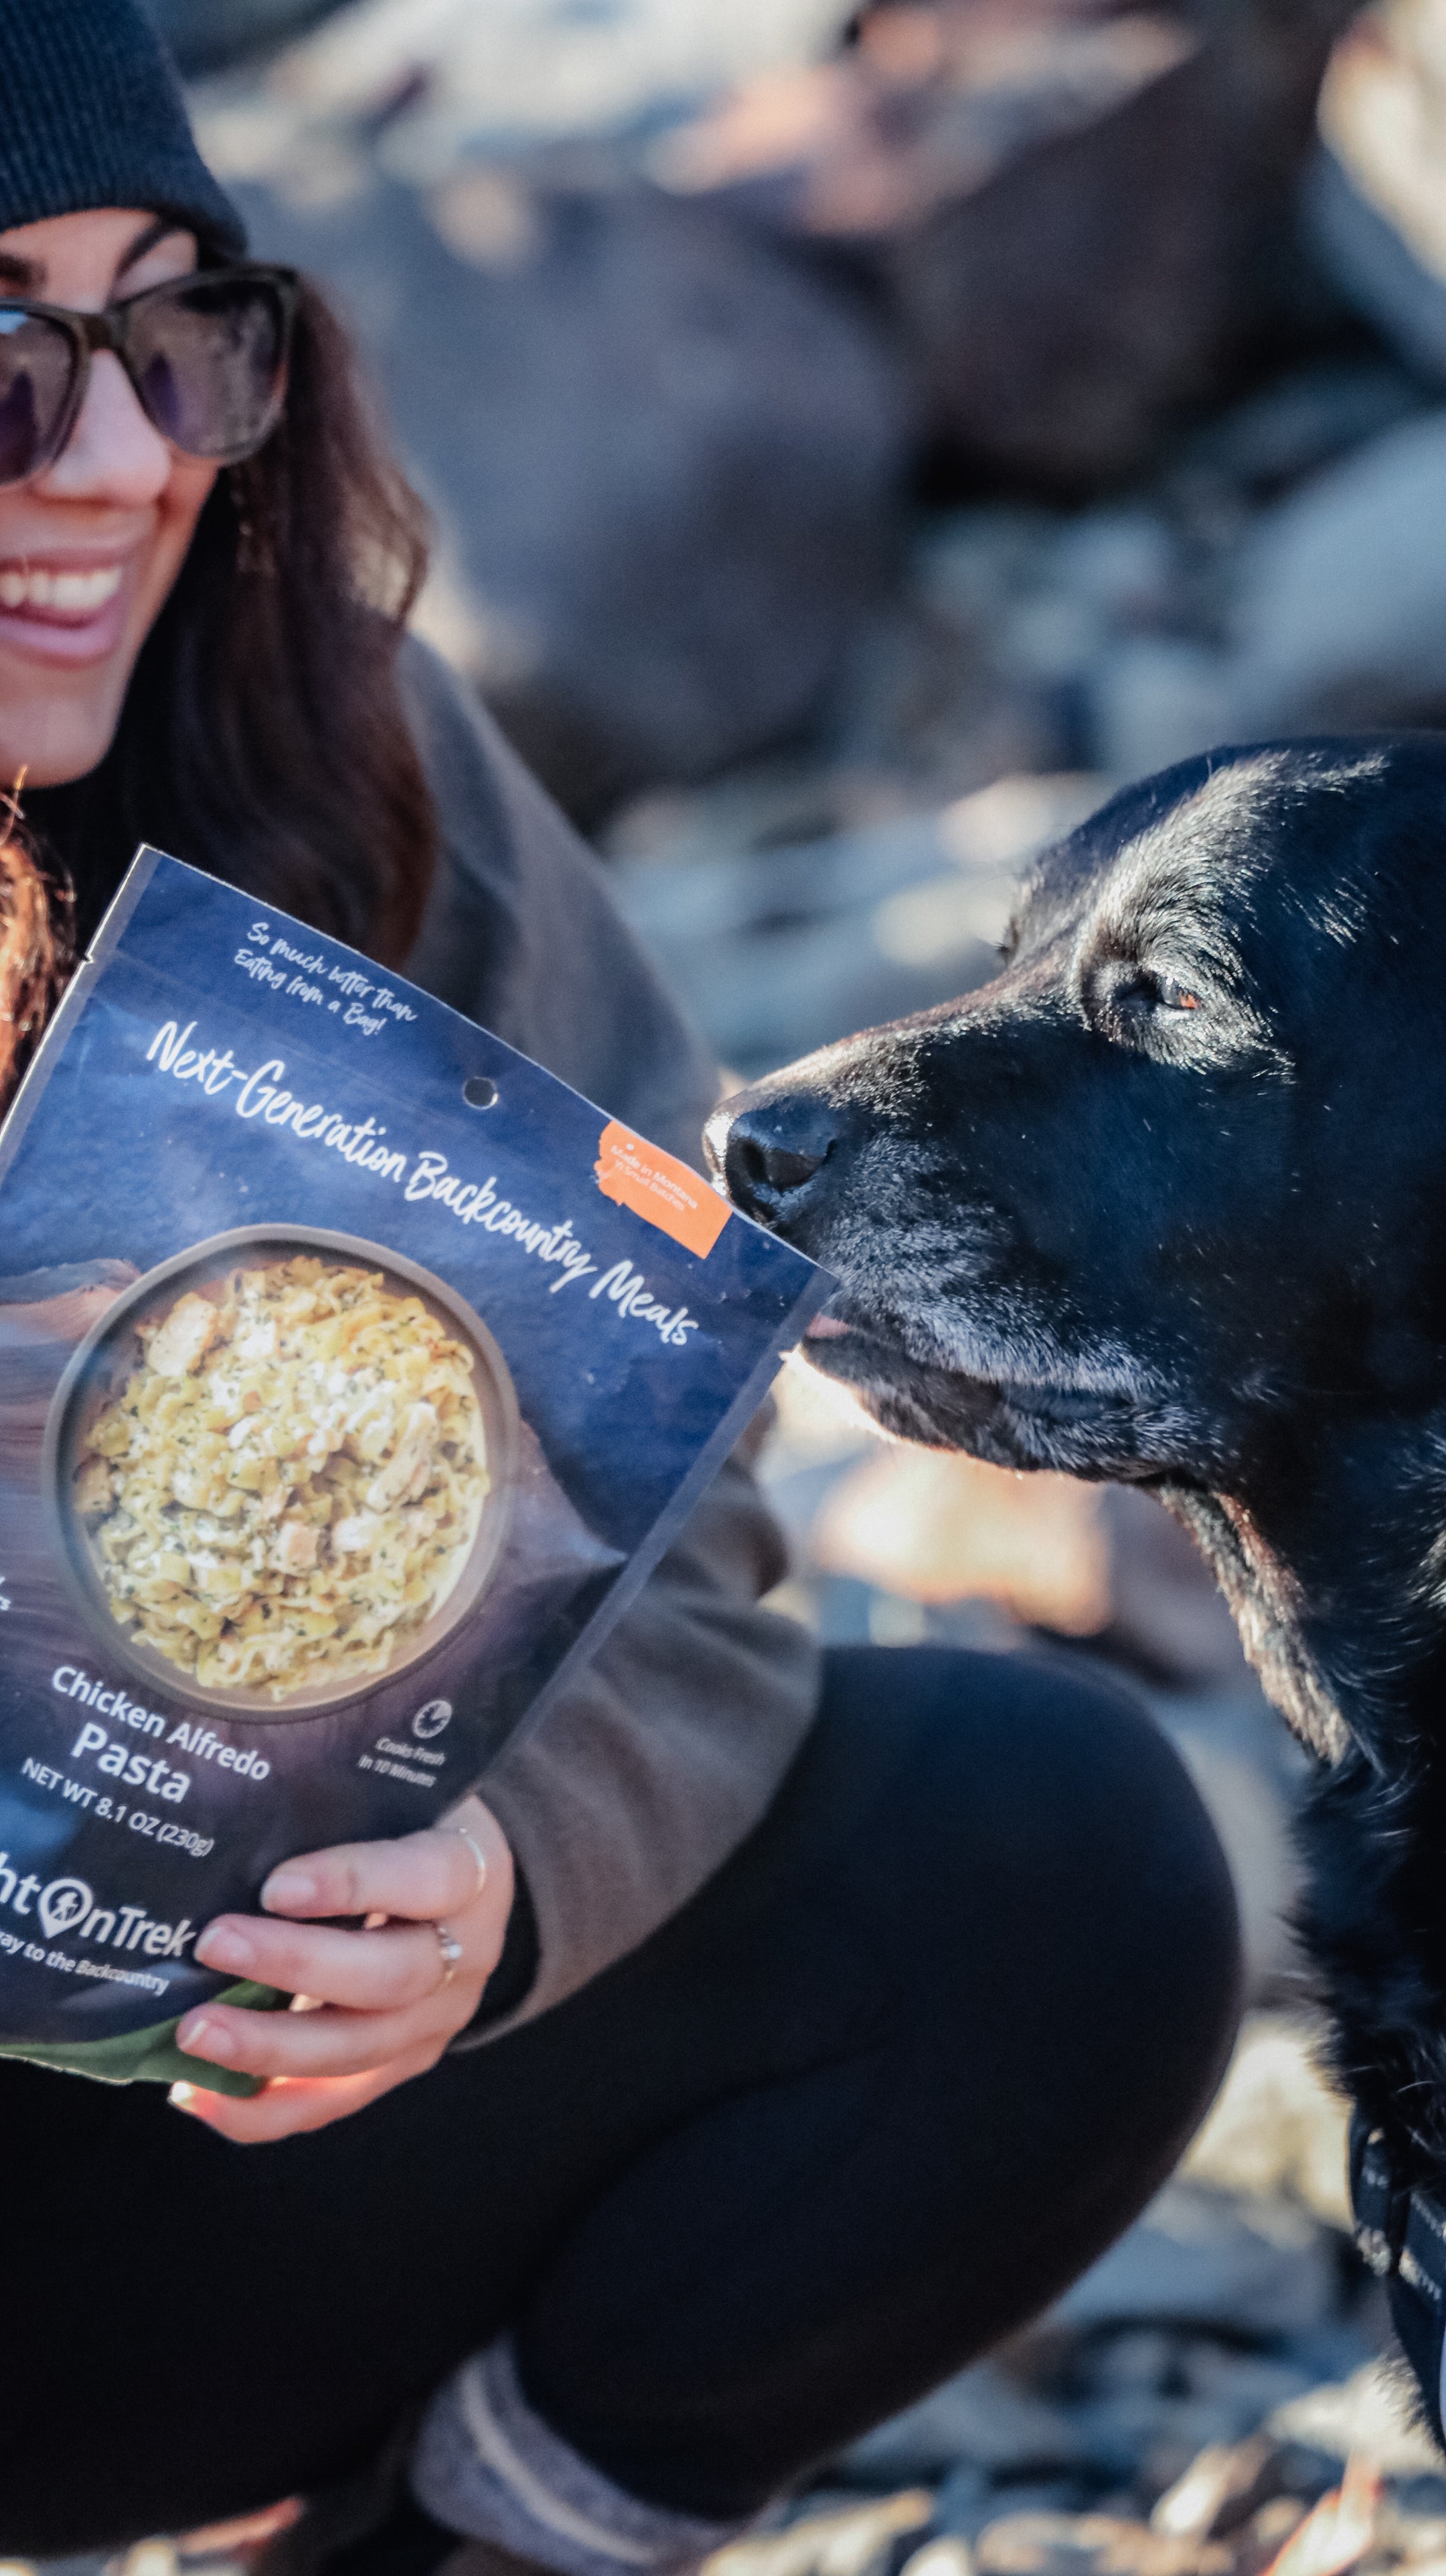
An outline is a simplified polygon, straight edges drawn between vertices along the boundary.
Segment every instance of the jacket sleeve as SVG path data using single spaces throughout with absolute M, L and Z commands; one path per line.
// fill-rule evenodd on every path
M 523 2002 L 478 2030 L 487 2040 L 557 2003 L 641 1942 L 688 1899 L 760 1820 L 813 1719 L 818 1693 L 818 1648 L 805 1629 L 758 1606 L 786 1569 L 783 1544 L 747 1469 L 736 1457 L 722 1471 L 651 1580 L 576 1684 L 500 1755 L 481 1785 L 514 1849 L 536 1917 L 537 1968 Z M 612 906 L 602 869 L 446 668 L 415 643 L 407 648 L 406 677 L 441 825 L 441 865 L 410 974 L 636 1129 L 694 1163 L 717 1081 L 706 1051 L 685 1025 Z

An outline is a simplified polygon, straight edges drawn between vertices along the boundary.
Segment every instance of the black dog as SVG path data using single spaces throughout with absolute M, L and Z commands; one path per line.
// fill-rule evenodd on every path
M 1314 741 L 1217 753 L 1124 792 L 1038 864 L 1009 936 L 999 978 L 959 1002 L 831 1047 L 733 1099 L 712 1122 L 709 1150 L 736 1203 L 836 1272 L 842 1288 L 810 1329 L 807 1354 L 894 1432 L 1001 1463 L 1147 1484 L 1187 1523 L 1211 1560 L 1268 1690 L 1323 1766 L 1307 1828 L 1312 1880 L 1307 1931 L 1334 2005 L 1340 2069 L 1369 2120 L 1387 2133 L 1395 2176 L 1446 2205 L 1446 735 Z

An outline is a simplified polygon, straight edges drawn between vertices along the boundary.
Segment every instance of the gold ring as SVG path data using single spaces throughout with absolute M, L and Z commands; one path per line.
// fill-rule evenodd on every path
M 488 1866 L 485 1856 L 471 1832 L 459 1824 L 445 1825 L 443 1829 L 460 1837 L 467 1845 L 477 1865 L 478 1877 L 472 1902 L 480 1895 L 488 1877 Z
M 464 1947 L 455 1937 L 446 1924 L 440 1920 L 433 1922 L 432 1927 L 437 1939 L 443 1963 L 443 1973 L 440 1983 L 444 1987 L 453 1980 L 458 1965 L 465 1956 Z

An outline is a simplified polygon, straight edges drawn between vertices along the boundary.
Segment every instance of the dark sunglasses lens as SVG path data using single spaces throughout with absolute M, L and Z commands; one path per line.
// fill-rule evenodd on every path
M 24 481 L 54 459 L 75 380 L 78 356 L 66 332 L 52 321 L 0 303 L 0 487 Z
M 285 392 L 286 314 L 282 293 L 267 281 L 202 278 L 147 299 L 129 322 L 129 353 L 138 386 L 152 422 L 181 451 L 208 460 L 235 461 L 258 448 L 276 422 Z

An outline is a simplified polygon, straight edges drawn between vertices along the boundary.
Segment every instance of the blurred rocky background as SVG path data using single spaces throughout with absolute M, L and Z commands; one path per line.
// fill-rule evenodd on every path
M 257 248 L 318 272 L 360 335 L 387 418 L 438 523 L 438 562 L 420 617 L 603 853 L 626 909 L 730 1067 L 750 1075 L 867 1022 L 933 1004 L 989 976 L 1020 867 L 1120 782 L 1226 740 L 1446 720 L 1446 0 L 865 0 L 152 0 L 186 64 L 207 149 L 247 207 Z M 1132 2233 L 1028 2333 L 838 2459 L 715 2576 L 1446 2575 L 1446 2474 L 1398 2393 L 1379 2293 L 1352 2251 L 1344 2189 L 1344 2109 L 1318 2071 L 1315 2003 L 1289 1928 L 1302 1763 L 1262 1700 L 1194 1552 L 1148 1499 L 881 1445 L 803 1372 L 786 1373 L 764 1471 L 795 1548 L 787 1603 L 832 1639 L 945 1640 L 1109 1666 L 1145 1697 L 1193 1769 L 1231 1851 L 1247 1930 L 1251 2009 L 1228 2086 L 1183 2169 Z M 184 2564 L 222 2576 L 238 2562 L 228 2534 L 186 2545 Z M 176 2576 L 176 2545 L 131 2551 L 124 2576 Z

